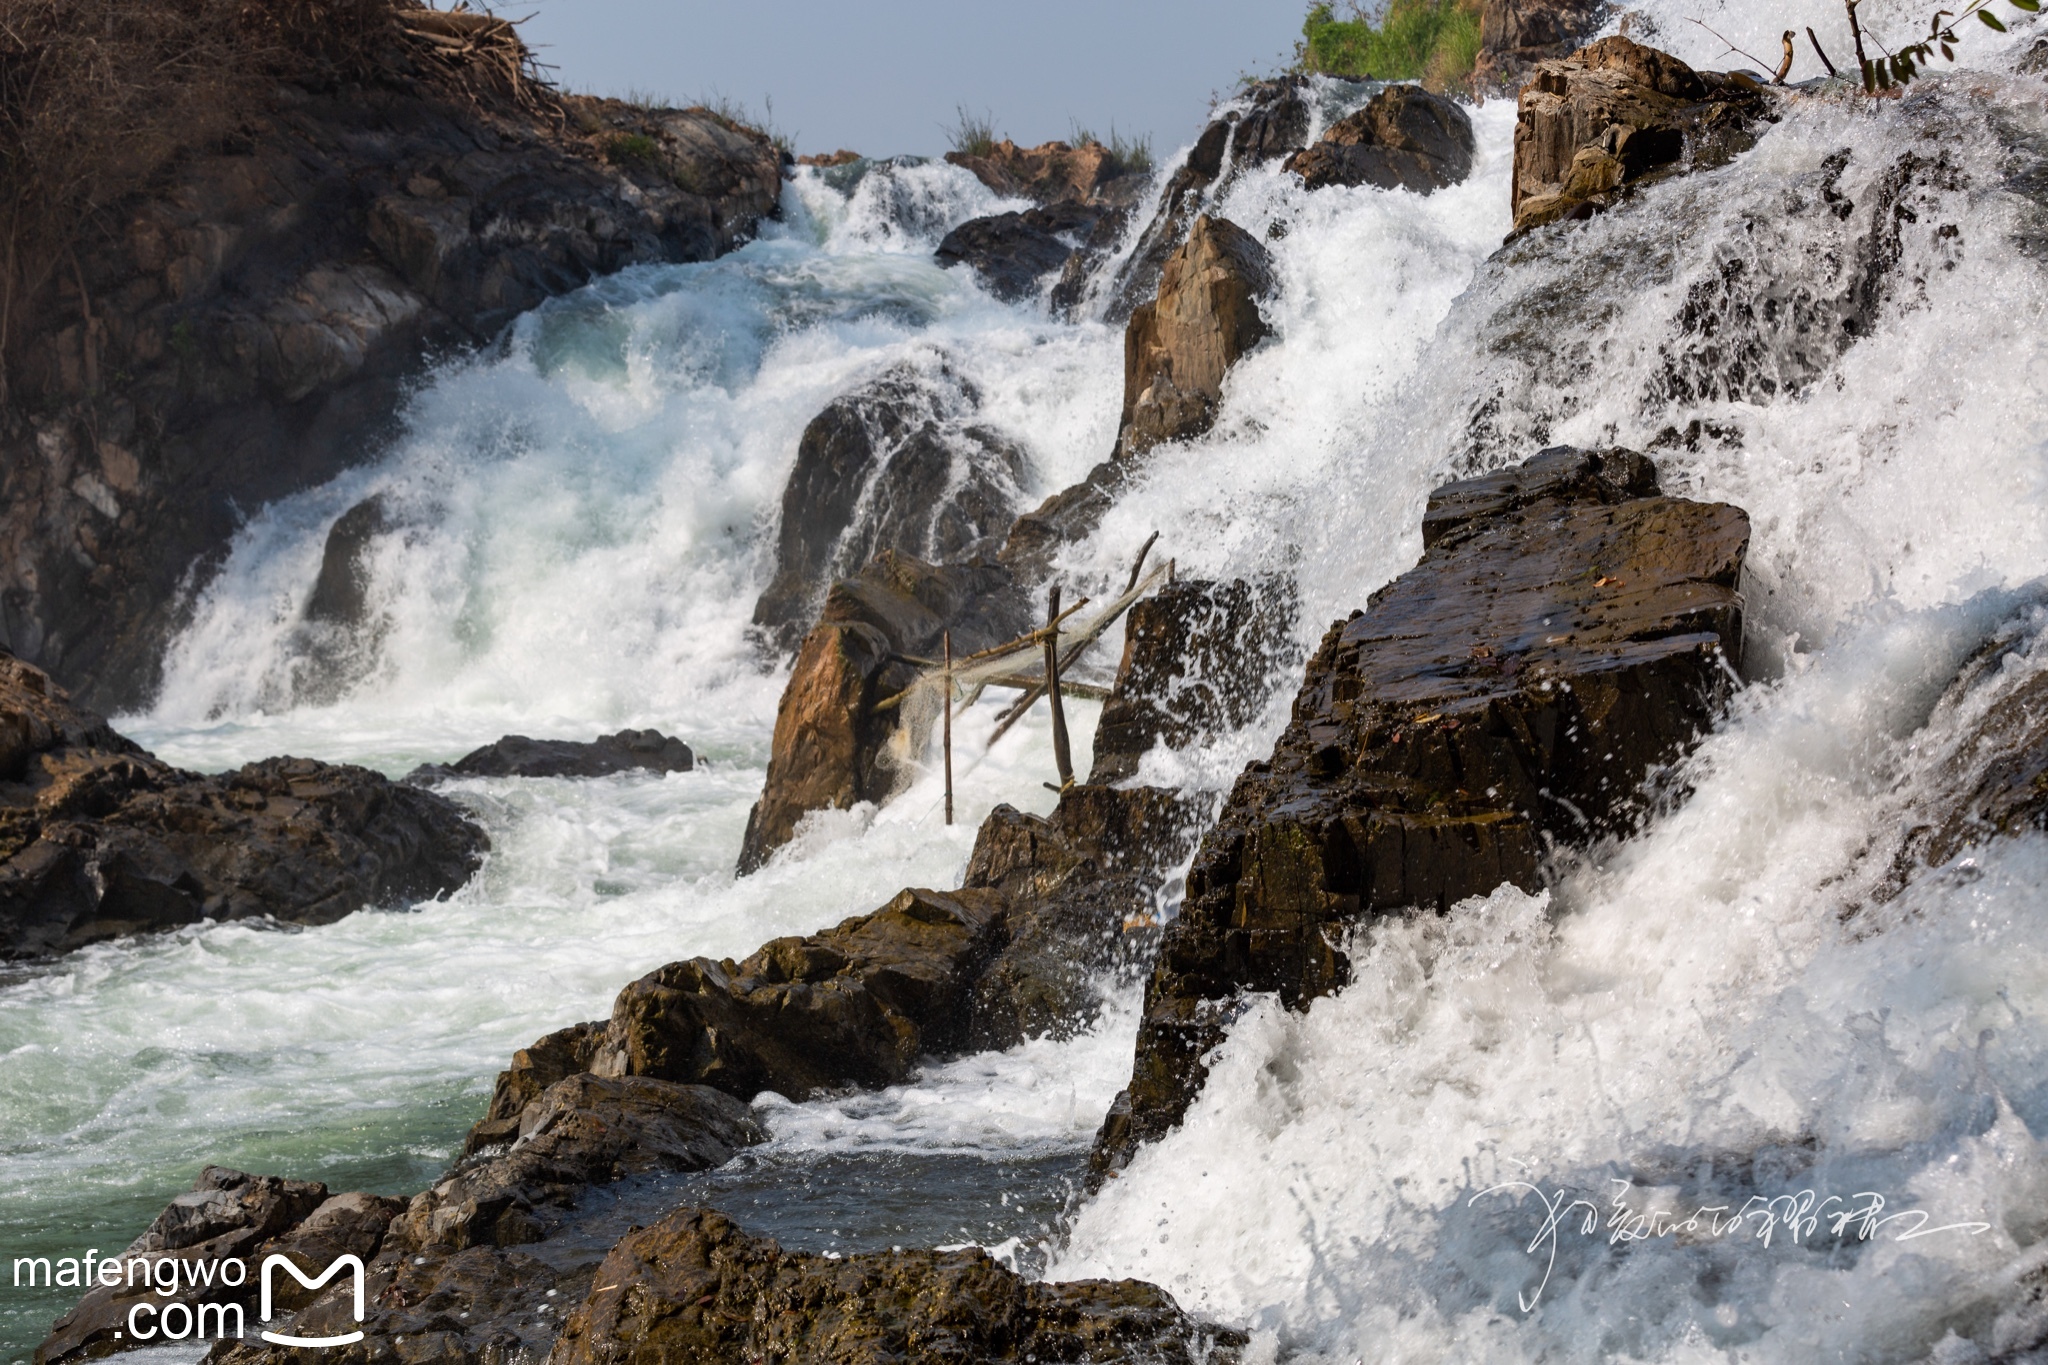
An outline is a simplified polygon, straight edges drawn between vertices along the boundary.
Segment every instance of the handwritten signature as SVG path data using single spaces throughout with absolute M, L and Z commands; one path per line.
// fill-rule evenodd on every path
M 1610 1246 L 1667 1237 L 1714 1238 L 1748 1237 L 1768 1248 L 1778 1237 L 1804 1245 L 1824 1226 L 1833 1239 L 1869 1241 L 1891 1227 L 1893 1240 L 1902 1242 L 1943 1233 L 1981 1234 L 1993 1225 L 1985 1222 L 1961 1222 L 1929 1227 L 1933 1216 L 1920 1208 L 1886 1212 L 1888 1200 L 1877 1192 L 1822 1196 L 1810 1189 L 1773 1197 L 1754 1195 L 1742 1205 L 1702 1205 L 1683 1217 L 1670 1210 L 1640 1211 L 1627 1203 L 1633 1182 L 1616 1178 L 1609 1182 L 1618 1187 L 1606 1211 L 1587 1199 L 1570 1197 L 1568 1191 L 1545 1192 L 1535 1184 L 1519 1181 L 1503 1182 L 1473 1194 L 1467 1205 L 1504 1193 L 1533 1196 L 1546 1213 L 1540 1227 L 1525 1249 L 1533 1255 L 1548 1250 L 1544 1277 L 1533 1294 L 1517 1294 L 1523 1312 L 1535 1309 L 1554 1270 L 1559 1234 L 1573 1214 L 1580 1214 L 1579 1234 L 1587 1237 L 1605 1234 Z

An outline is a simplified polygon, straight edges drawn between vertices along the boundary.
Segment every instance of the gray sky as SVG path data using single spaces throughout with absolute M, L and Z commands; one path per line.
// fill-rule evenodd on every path
M 1226 91 L 1241 74 L 1268 75 L 1290 55 L 1308 0 L 1037 0 L 999 4 L 983 0 L 782 0 L 780 4 L 724 0 L 530 0 L 537 13 L 522 31 L 570 89 L 608 95 L 637 89 L 686 103 L 716 92 L 758 113 L 772 96 L 775 124 L 805 153 L 849 147 L 868 155 L 942 152 L 958 106 L 991 113 L 997 130 L 1028 144 L 1067 136 L 1075 119 L 1107 139 L 1112 123 L 1124 134 L 1149 134 L 1162 155 L 1195 136 L 1213 92 Z M 514 17 L 526 7 L 502 0 L 493 7 Z

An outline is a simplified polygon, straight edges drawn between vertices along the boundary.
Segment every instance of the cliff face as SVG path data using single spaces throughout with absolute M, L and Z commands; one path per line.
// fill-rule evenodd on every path
M 49 670 L 94 708 L 118 709 L 146 701 L 183 605 L 214 569 L 239 522 L 266 503 L 315 485 L 378 453 L 406 387 L 433 357 L 485 342 L 524 309 L 630 263 L 710 259 L 745 240 L 778 203 L 781 155 L 767 138 L 704 110 L 654 110 L 572 96 L 537 107 L 494 107 L 396 83 L 315 92 L 285 86 L 226 143 L 185 159 L 109 216 L 110 229 L 47 289 L 15 359 L 11 400 L 0 414 L 0 645 Z

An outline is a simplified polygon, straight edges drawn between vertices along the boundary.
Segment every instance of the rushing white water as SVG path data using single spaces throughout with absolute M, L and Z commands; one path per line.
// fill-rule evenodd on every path
M 1302 591 L 1301 643 L 1414 560 L 1427 489 L 1562 440 L 1653 449 L 1668 488 L 1750 511 L 1750 688 L 1682 774 L 1692 795 L 1633 840 L 1594 852 L 1544 898 L 1503 890 L 1437 919 L 1362 930 L 1355 985 L 1298 1016 L 1253 1000 L 1186 1124 L 1051 1232 L 1085 1143 L 1127 1071 L 1136 1002 L 1126 992 L 1081 1037 L 943 1064 L 884 1094 L 764 1107 L 774 1142 L 695 1188 L 810 1246 L 979 1239 L 1055 1274 L 1155 1278 L 1191 1308 L 1257 1330 L 1257 1359 L 1916 1359 L 1990 1344 L 1998 1279 L 2048 1227 L 2033 1134 L 2048 1125 L 2048 929 L 2037 913 L 2048 842 L 2019 838 L 1871 900 L 1921 788 L 1929 710 L 1959 661 L 2048 569 L 2042 278 L 2027 170 L 2048 146 L 2037 79 L 1973 73 L 1874 112 L 1835 98 L 1799 101 L 1745 156 L 1503 251 L 1513 107 L 1481 105 L 1474 176 L 1436 195 L 1300 187 L 1275 164 L 1237 177 L 1212 207 L 1268 241 L 1280 282 L 1271 339 L 1232 373 L 1217 430 L 1159 456 L 1061 570 L 1084 591 L 1118 580 L 1152 530 L 1186 576 L 1288 572 Z M 830 398 L 896 364 L 940 355 L 982 395 L 980 419 L 1026 451 L 1031 498 L 1068 485 L 1109 450 L 1121 388 L 1118 332 L 995 302 L 928 254 L 948 225 L 1006 206 L 953 167 L 904 164 L 800 175 L 785 192 L 785 222 L 719 263 L 632 270 L 535 311 L 488 354 L 445 369 L 416 398 L 388 459 L 254 516 L 173 652 L 155 709 L 119 723 L 170 760 L 207 770 L 282 751 L 403 770 L 512 732 L 580 737 L 631 723 L 682 734 L 709 762 L 689 775 L 458 784 L 495 846 L 478 882 L 442 902 L 293 933 L 234 924 L 94 948 L 0 985 L 0 1244 L 50 1251 L 119 1246 L 207 1160 L 392 1191 L 419 1189 L 445 1163 L 512 1048 L 605 1008 L 625 980 L 677 956 L 732 954 L 875 907 L 902 885 L 952 886 L 993 803 L 1046 809 L 1047 733 L 1035 718 L 962 770 L 960 825 L 943 827 L 932 775 L 886 808 L 825 815 L 755 877 L 730 875 L 782 684 L 746 634 L 799 431 Z M 1532 1199 L 1474 1195 L 1506 1181 L 1679 1212 L 1815 1187 L 1992 1226 L 1898 1242 L 1658 1236 L 1616 1248 L 1565 1223 L 1548 1280 Z M 300 618 L 331 522 L 374 493 L 398 530 L 372 542 L 373 644 L 334 675 Z M 1216 792 L 1269 747 L 1291 699 L 1283 688 L 1261 720 L 1203 752 L 1147 759 L 1147 776 Z M 873 1158 L 901 1175 L 865 1214 L 828 1172 Z M 32 1344 L 56 1300 L 0 1300 L 0 1341 Z M 1634 19 L 1695 61 L 1720 44 L 1656 7 Z M 993 722 L 985 706 L 962 720 L 962 752 L 979 755 Z M 1768 19 L 1731 0 L 1704 18 L 1725 31 Z M 1905 27 L 1905 6 L 1868 0 L 1866 12 Z

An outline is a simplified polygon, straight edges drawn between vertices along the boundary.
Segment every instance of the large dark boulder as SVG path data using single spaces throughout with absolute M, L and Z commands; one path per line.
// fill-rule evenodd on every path
M 757 603 L 753 621 L 782 649 L 794 650 L 817 615 L 831 582 L 857 574 L 874 557 L 889 550 L 933 563 L 966 561 L 994 554 L 1017 511 L 1027 459 L 1015 444 L 974 420 L 980 393 L 943 360 L 935 365 L 901 365 L 828 404 L 805 428 L 782 501 L 775 576 Z
M 652 729 L 627 729 L 591 741 L 539 740 L 512 734 L 477 749 L 449 765 L 424 765 L 406 777 L 413 783 L 465 777 L 596 777 L 631 771 L 664 773 L 693 771 L 696 756 L 685 742 Z
M 1546 840 L 1569 846 L 1627 831 L 1643 810 L 1645 778 L 1684 753 L 1713 722 L 1734 681 L 1743 625 L 1738 583 L 1749 527 L 1740 509 L 1659 495 L 1652 462 L 1632 452 L 1553 449 L 1509 471 L 1438 488 L 1423 520 L 1424 558 L 1328 633 L 1309 663 L 1291 720 L 1270 758 L 1246 769 L 1193 863 L 1182 914 L 1168 929 L 1148 989 L 1131 1085 L 1104 1125 L 1096 1167 L 1109 1170 L 1177 1124 L 1207 1075 L 1202 1058 L 1225 1037 L 1225 1002 L 1242 991 L 1273 991 L 1291 1009 L 1344 986 L 1350 974 L 1339 931 L 1368 917 L 1402 911 L 1434 912 L 1505 883 L 1540 889 Z
M 1050 276 L 1060 275 L 1063 291 L 1052 300 L 1057 307 L 1072 307 L 1088 267 L 1113 247 L 1127 220 L 1127 210 L 1112 205 L 1064 200 L 1050 205 L 970 220 L 949 231 L 934 254 L 941 266 L 968 265 L 991 293 L 1007 301 L 1021 301 L 1037 296 Z
M 681 1362 L 775 1361 L 790 1365 L 891 1365 L 895 1362 L 1152 1362 L 1156 1365 L 1229 1365 L 1246 1345 L 1242 1334 L 1192 1321 L 1160 1288 L 1138 1281 L 1034 1282 L 1001 1267 L 982 1250 L 903 1251 L 836 1257 L 785 1252 L 772 1240 L 748 1236 L 726 1217 L 708 1210 L 685 1208 L 623 1239 L 601 1265 L 596 1286 L 565 1324 L 550 1365 L 677 1365 Z
M 154 758 L 79 707 L 40 670 L 0 653 L 0 958 L 59 952 L 118 935 L 173 928 L 200 921 L 266 917 L 303 924 L 325 924 L 361 908 L 411 903 L 451 892 L 473 876 L 489 843 L 483 831 L 443 797 L 392 782 L 369 769 L 296 758 L 272 758 L 211 778 L 184 772 Z
M 815 935 L 774 940 L 738 964 L 699 958 L 667 965 L 626 987 L 615 1002 L 606 1036 L 591 1065 L 601 1074 L 653 1077 L 715 1087 L 746 1100 L 768 1090 L 796 1100 L 848 1085 L 875 1087 L 902 1081 L 923 1055 L 959 1050 L 964 1037 L 969 989 L 1003 940 L 1005 907 L 1001 897 L 987 892 L 906 890 L 882 908 Z
M 1462 182 L 1470 174 L 1476 144 L 1469 117 L 1457 103 L 1412 85 L 1396 85 L 1383 90 L 1363 107 L 1333 125 L 1316 143 L 1289 157 L 1286 166 L 1302 177 L 1305 187 L 1312 190 L 1333 185 L 1407 189 L 1424 194 Z
M 779 705 L 763 795 L 750 813 L 739 864 L 742 874 L 758 868 L 774 850 L 788 842 L 805 813 L 886 800 L 901 784 L 905 772 L 889 751 L 903 715 L 882 705 L 919 677 L 918 659 L 930 660 L 942 651 L 942 636 L 950 630 L 956 656 L 966 655 L 1016 637 L 1031 625 L 1032 609 L 1006 569 L 995 564 L 936 565 L 887 550 L 852 577 L 832 585 L 817 625 L 805 636 Z
M 1698 72 L 1668 54 L 1615 35 L 1598 41 L 1570 57 L 1539 63 L 1519 97 L 1511 191 L 1514 235 L 1560 220 L 1585 218 L 1616 203 L 1635 188 L 1675 174 L 1723 164 L 1754 143 L 1758 122 L 1775 117 L 1768 91 L 1741 73 Z
M 1110 697 L 1104 704 L 1095 735 L 1091 783 L 1119 782 L 1134 776 L 1144 755 L 1157 746 L 1180 751 L 1242 728 L 1257 716 L 1280 685 L 1280 671 L 1300 662 L 1291 638 L 1298 597 L 1291 581 L 1269 577 L 1253 581 L 1179 580 L 1133 606 L 1126 619 L 1124 652 Z

